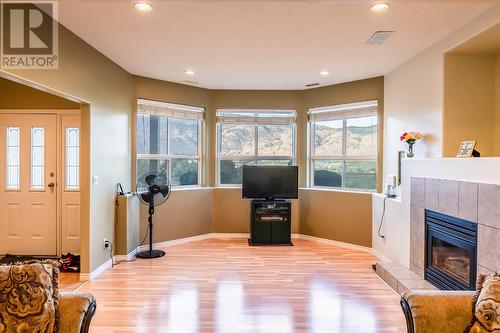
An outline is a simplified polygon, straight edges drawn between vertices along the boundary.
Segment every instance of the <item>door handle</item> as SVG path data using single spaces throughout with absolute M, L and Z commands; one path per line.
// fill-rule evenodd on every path
M 48 187 L 52 189 L 55 187 L 55 183 L 53 182 L 52 182 L 48 184 Z

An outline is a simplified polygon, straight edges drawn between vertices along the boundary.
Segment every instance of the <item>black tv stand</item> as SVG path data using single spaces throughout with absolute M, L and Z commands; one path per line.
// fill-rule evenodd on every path
M 252 200 L 251 205 L 251 212 L 250 223 L 251 237 L 248 241 L 250 245 L 275 245 L 293 246 L 291 239 L 291 202 L 287 200 L 263 199 Z

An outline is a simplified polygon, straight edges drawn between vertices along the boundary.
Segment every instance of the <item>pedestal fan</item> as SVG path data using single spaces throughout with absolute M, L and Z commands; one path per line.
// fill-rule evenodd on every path
M 152 246 L 153 240 L 153 222 L 154 208 L 166 202 L 170 195 L 171 187 L 167 179 L 162 176 L 155 173 L 147 173 L 140 177 L 137 183 L 136 189 L 136 193 L 141 203 L 148 205 L 148 215 L 149 250 L 138 252 L 136 256 L 143 259 L 157 258 L 165 255 L 165 252 L 161 250 L 153 250 Z

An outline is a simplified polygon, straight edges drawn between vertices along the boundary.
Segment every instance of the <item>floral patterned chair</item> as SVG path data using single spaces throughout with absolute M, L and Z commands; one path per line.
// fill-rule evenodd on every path
M 92 294 L 83 292 L 59 292 L 59 271 L 57 262 L 50 261 L 35 261 L 9 265 L 0 265 L 0 333 L 27 332 L 37 332 L 44 333 L 48 332 L 69 333 L 88 333 L 91 320 L 96 310 L 96 300 Z

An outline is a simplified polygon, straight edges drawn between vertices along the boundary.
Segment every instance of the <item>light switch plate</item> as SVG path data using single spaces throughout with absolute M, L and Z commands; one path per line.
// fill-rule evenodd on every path
M 93 185 L 94 187 L 99 186 L 99 176 L 93 176 Z

